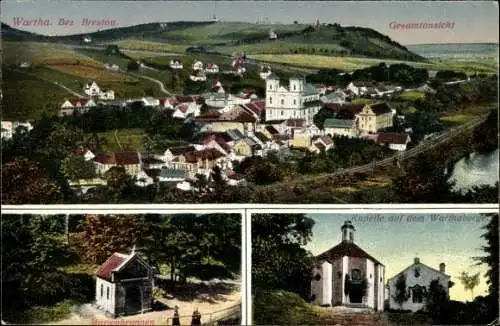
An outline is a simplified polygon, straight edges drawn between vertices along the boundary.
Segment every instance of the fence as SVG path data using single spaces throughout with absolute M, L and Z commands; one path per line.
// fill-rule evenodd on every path
M 216 325 L 218 321 L 225 319 L 235 318 L 239 318 L 241 314 L 241 307 L 238 303 L 238 305 L 227 308 L 213 312 L 209 313 L 201 313 L 201 325 Z M 192 315 L 183 315 L 179 317 L 181 325 L 191 325 Z M 172 325 L 173 317 L 168 317 L 162 325 Z

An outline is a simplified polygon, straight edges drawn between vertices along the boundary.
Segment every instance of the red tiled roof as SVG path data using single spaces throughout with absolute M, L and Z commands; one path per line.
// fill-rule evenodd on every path
M 113 165 L 117 163 L 113 154 L 97 154 L 93 159 L 94 162 L 107 165 Z
M 178 103 L 186 103 L 195 102 L 195 99 L 191 96 L 176 96 L 175 98 Z
M 211 149 L 204 149 L 204 150 L 188 152 L 183 154 L 187 162 L 192 163 L 196 163 L 199 159 L 203 160 L 207 159 L 212 161 L 224 156 L 221 152 L 214 148 L 209 148 Z
M 109 280 L 111 279 L 111 273 L 127 259 L 128 257 L 124 255 L 118 253 L 114 253 L 105 263 L 100 266 L 97 272 L 97 276 L 104 279 Z
M 185 146 L 181 147 L 177 147 L 169 148 L 168 150 L 175 156 L 181 155 L 188 152 L 195 151 L 195 147 L 193 146 Z
M 176 107 L 176 109 L 182 111 L 180 112 L 186 113 L 188 109 L 188 104 L 184 103 L 180 104 Z
M 256 114 L 259 115 L 265 110 L 265 101 L 259 100 L 260 101 L 255 101 L 242 105 L 240 105 L 242 108 L 246 110 Z
M 344 256 L 352 257 L 365 258 L 369 259 L 376 263 L 381 264 L 377 259 L 367 253 L 362 249 L 355 244 L 351 242 L 344 241 L 316 257 L 319 260 L 326 260 L 332 262 L 335 260 Z
M 127 151 L 129 152 L 115 152 L 114 154 L 116 162 L 116 164 L 121 165 L 131 165 L 140 164 L 140 161 L 139 156 L 137 152 Z
M 224 139 L 220 136 L 212 134 L 202 139 L 201 144 L 206 145 L 212 141 L 218 142 L 216 143 L 227 152 L 231 151 L 230 150 L 230 147 Z
M 379 133 L 377 136 L 376 141 L 377 143 L 390 144 L 406 144 L 408 140 L 409 135 L 405 133 L 389 132 L 385 132 L 387 133 Z
M 72 99 L 70 100 L 71 104 L 75 106 L 79 104 L 83 106 L 83 105 L 87 104 L 89 100 L 87 99 Z

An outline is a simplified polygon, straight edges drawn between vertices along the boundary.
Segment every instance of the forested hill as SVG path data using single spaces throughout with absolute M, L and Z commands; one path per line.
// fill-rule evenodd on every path
M 40 40 L 46 42 L 71 43 L 80 43 L 86 35 L 91 38 L 93 43 L 100 43 L 124 40 L 137 40 L 188 46 L 207 45 L 223 53 L 230 51 L 244 51 L 250 53 L 282 54 L 290 53 L 354 56 L 395 59 L 409 61 L 424 61 L 424 57 L 412 52 L 405 47 L 386 36 L 370 28 L 353 26 L 342 26 L 336 23 L 306 24 L 296 22 L 292 24 L 262 24 L 243 22 L 220 22 L 210 21 L 200 22 L 179 21 L 175 22 L 159 22 L 107 29 L 87 34 L 78 34 L 62 36 L 42 36 L 16 29 L 2 23 L 2 35 L 5 40 L 19 40 L 24 37 L 28 40 Z M 277 33 L 277 39 L 270 39 L 271 31 Z

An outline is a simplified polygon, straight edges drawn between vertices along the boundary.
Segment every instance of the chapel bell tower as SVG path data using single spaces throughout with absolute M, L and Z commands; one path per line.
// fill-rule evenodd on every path
M 351 222 L 352 221 L 345 221 L 342 227 L 341 226 L 342 238 L 342 242 L 348 242 L 353 243 L 354 241 L 354 235 L 355 229 Z

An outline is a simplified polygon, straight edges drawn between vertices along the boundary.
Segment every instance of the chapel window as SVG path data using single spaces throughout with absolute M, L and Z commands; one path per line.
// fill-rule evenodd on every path
M 110 290 L 109 292 L 109 287 L 107 287 L 106 292 L 107 296 L 106 294 L 107 300 L 109 300 Z

